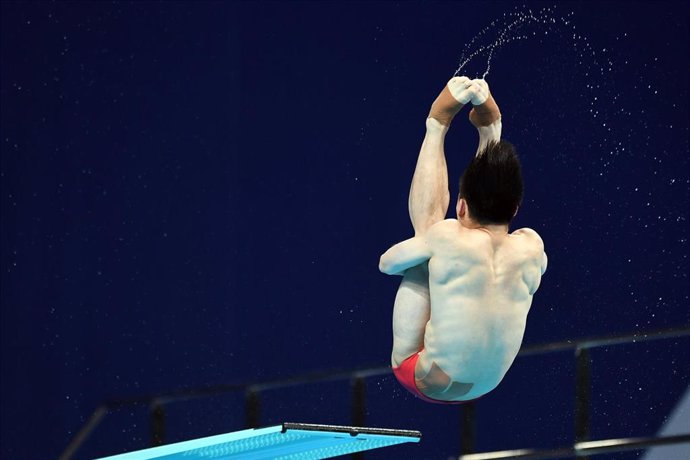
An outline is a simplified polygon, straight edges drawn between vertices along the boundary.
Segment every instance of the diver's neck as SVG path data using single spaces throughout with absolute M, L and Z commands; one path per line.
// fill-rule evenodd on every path
M 481 224 L 471 219 L 460 219 L 460 224 L 464 227 L 470 229 L 482 230 L 492 235 L 499 236 L 507 235 L 509 231 L 509 224 Z

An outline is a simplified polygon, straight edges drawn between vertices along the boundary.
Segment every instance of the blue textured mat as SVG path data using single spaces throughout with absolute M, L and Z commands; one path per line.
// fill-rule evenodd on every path
M 244 459 L 261 460 L 266 459 L 299 460 L 322 459 L 409 442 L 419 442 L 422 433 L 416 431 L 292 423 L 284 423 L 280 425 L 258 429 L 251 429 L 172 444 L 103 458 L 102 460 L 140 460 L 149 459 L 172 460 Z

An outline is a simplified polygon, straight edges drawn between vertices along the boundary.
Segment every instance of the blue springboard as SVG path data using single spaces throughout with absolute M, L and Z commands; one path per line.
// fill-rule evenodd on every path
M 263 428 L 246 430 L 208 437 L 106 457 L 97 460 L 143 460 L 147 459 L 172 460 L 246 459 L 257 460 L 269 459 L 292 460 L 306 460 L 327 458 L 409 442 L 419 443 L 421 436 L 419 431 L 293 423 L 284 424 Z

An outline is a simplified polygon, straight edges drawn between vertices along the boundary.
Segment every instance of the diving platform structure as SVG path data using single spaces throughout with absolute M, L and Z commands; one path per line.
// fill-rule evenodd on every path
M 326 458 L 352 453 L 354 458 L 362 459 L 362 451 L 407 442 L 420 442 L 420 432 L 355 427 L 366 425 L 366 379 L 390 375 L 391 371 L 389 365 L 340 371 L 321 371 L 274 381 L 219 385 L 171 391 L 159 394 L 105 401 L 95 409 L 87 421 L 71 440 L 58 460 L 73 460 L 77 452 L 108 414 L 137 406 L 148 406 L 151 426 L 151 448 L 103 458 L 99 460 L 180 459 L 244 458 L 249 459 L 279 458 L 284 459 L 305 459 Z M 568 352 L 575 358 L 574 440 L 572 444 L 557 448 L 535 448 L 500 451 L 476 452 L 476 410 L 474 402 L 460 406 L 460 451 L 457 460 L 522 459 L 585 458 L 589 455 L 644 449 L 660 446 L 679 447 L 690 444 L 690 433 L 683 430 L 636 438 L 592 439 L 590 431 L 592 370 L 590 352 L 597 348 L 638 344 L 651 341 L 690 338 L 690 324 L 669 329 L 638 331 L 629 334 L 583 338 L 523 347 L 519 353 L 519 357 Z M 334 381 L 350 381 L 352 427 L 338 427 L 327 425 L 287 424 L 261 428 L 261 394 L 266 391 Z M 245 393 L 245 430 L 173 444 L 166 444 L 166 406 L 173 402 L 194 400 L 236 392 Z M 255 446 L 253 451 L 241 450 L 247 446 Z

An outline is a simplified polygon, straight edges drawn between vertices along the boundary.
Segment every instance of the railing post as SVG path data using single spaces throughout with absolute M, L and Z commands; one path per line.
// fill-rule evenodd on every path
M 462 455 L 474 453 L 475 449 L 476 429 L 475 406 L 476 402 L 469 402 L 461 406 L 461 427 L 460 438 L 461 442 L 460 451 Z
M 247 428 L 258 428 L 260 424 L 260 416 L 261 408 L 259 391 L 253 387 L 249 387 L 245 393 L 245 416 L 246 414 L 245 423 Z
M 95 429 L 104 417 L 109 413 L 109 407 L 105 404 L 101 404 L 91 415 L 87 424 L 83 426 L 64 451 L 57 460 L 71 460 L 74 455 L 81 444 L 83 444 L 88 437 Z
M 352 425 L 360 427 L 365 425 L 366 407 L 366 384 L 364 378 L 357 376 L 351 381 L 352 391 L 352 410 L 351 408 Z M 364 459 L 364 454 L 360 452 L 352 454 L 352 460 L 360 460 Z
M 162 446 L 165 442 L 165 410 L 163 404 L 156 400 L 154 400 L 151 405 L 151 421 L 152 435 L 151 446 Z
M 590 417 L 591 395 L 591 361 L 589 349 L 585 347 L 577 347 L 575 353 L 576 358 L 575 419 L 575 443 L 579 442 L 588 441 L 590 437 Z

